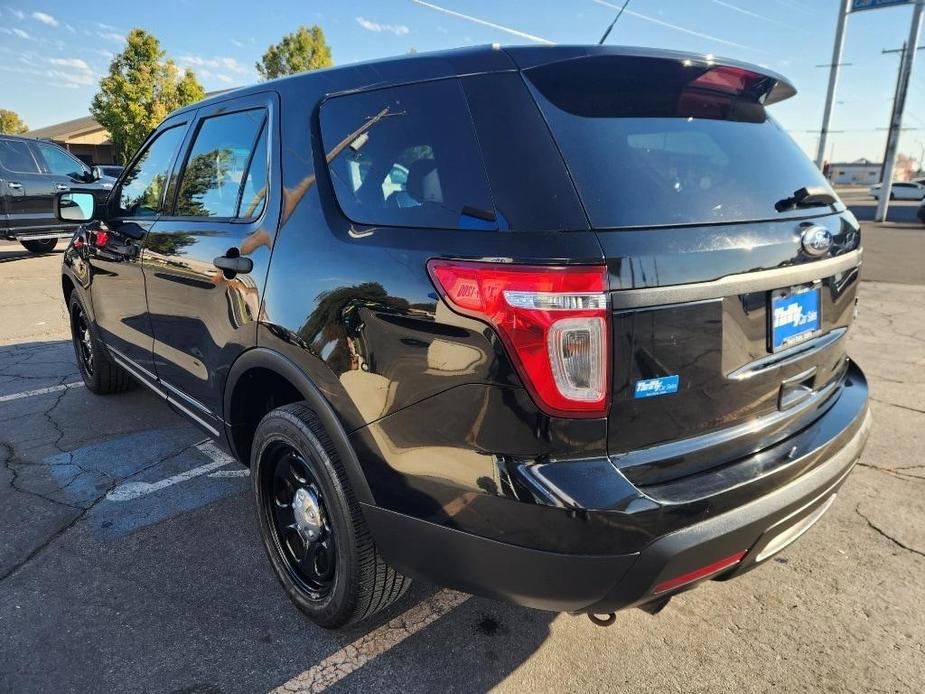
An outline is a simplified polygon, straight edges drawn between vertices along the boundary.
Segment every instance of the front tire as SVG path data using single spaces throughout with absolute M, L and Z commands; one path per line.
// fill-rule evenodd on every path
M 265 549 L 276 574 L 291 600 L 312 621 L 325 628 L 336 628 L 367 618 L 388 606 L 404 594 L 412 582 L 387 565 L 378 552 L 336 450 L 317 415 L 304 403 L 294 403 L 271 411 L 262 419 L 256 431 L 252 448 L 251 467 L 261 535 Z
M 86 387 L 92 392 L 98 394 L 108 394 L 121 392 L 131 387 L 131 378 L 123 369 L 113 362 L 97 337 L 95 327 L 75 289 L 71 294 L 68 302 L 72 340 L 78 367 Z
M 54 250 L 57 243 L 57 239 L 53 238 L 48 239 L 26 240 L 20 240 L 21 245 L 29 251 L 36 254 L 48 253 Z

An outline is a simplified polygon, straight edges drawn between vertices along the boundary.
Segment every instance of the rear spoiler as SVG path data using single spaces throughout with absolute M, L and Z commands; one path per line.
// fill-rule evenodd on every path
M 685 65 L 701 67 L 710 69 L 701 79 L 711 74 L 721 79 L 706 79 L 704 85 L 729 91 L 738 89 L 732 77 L 737 76 L 743 79 L 741 86 L 760 98 L 762 103 L 767 106 L 787 99 L 795 95 L 797 91 L 791 82 L 781 75 L 764 67 L 730 59 L 701 54 L 639 47 L 613 46 L 517 46 L 504 48 L 519 69 L 525 70 L 553 63 L 598 56 L 616 56 L 635 57 L 677 61 Z M 746 79 L 746 74 L 754 77 Z

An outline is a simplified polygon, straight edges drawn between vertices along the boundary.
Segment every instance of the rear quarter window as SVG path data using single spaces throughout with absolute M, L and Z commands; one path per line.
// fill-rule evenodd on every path
M 453 79 L 376 90 L 331 98 L 320 107 L 320 122 L 323 145 L 337 201 L 348 218 L 361 224 L 454 229 L 499 229 L 499 223 L 466 101 L 458 81 Z
M 8 140 L 0 139 L 0 165 L 7 171 L 19 173 L 40 173 L 37 164 L 28 147 L 27 143 L 16 140 Z

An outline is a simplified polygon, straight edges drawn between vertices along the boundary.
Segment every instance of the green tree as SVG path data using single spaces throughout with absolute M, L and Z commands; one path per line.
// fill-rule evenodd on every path
M 154 36 L 138 28 L 129 31 L 126 48 L 111 61 L 109 74 L 101 80 L 99 92 L 94 96 L 91 106 L 91 113 L 110 133 L 120 161 L 127 162 L 152 130 L 173 110 L 202 99 L 206 93 L 188 68 L 182 75 L 172 60 L 165 58 L 165 53 Z
M 279 43 L 270 46 L 255 67 L 263 79 L 267 80 L 326 67 L 333 65 L 330 48 L 326 42 L 323 30 L 317 24 L 311 27 L 301 26 L 296 32 L 285 35 Z
M 16 112 L 9 110 L 0 108 L 0 134 L 8 134 L 17 135 L 27 132 L 29 129 Z
M 233 150 L 227 148 L 213 150 L 199 154 L 191 158 L 184 171 L 182 184 L 177 203 L 177 212 L 178 216 L 206 217 L 210 216 L 208 209 L 201 200 L 208 192 L 216 189 L 219 182 L 230 174 L 234 158 Z

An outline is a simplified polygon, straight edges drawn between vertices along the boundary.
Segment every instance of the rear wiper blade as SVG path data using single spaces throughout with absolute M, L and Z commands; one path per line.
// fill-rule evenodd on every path
M 794 192 L 793 196 L 780 200 L 775 203 L 775 209 L 780 212 L 791 210 L 797 208 L 802 208 L 834 205 L 837 201 L 836 197 L 832 192 L 821 186 L 816 186 L 812 187 L 804 187 Z

